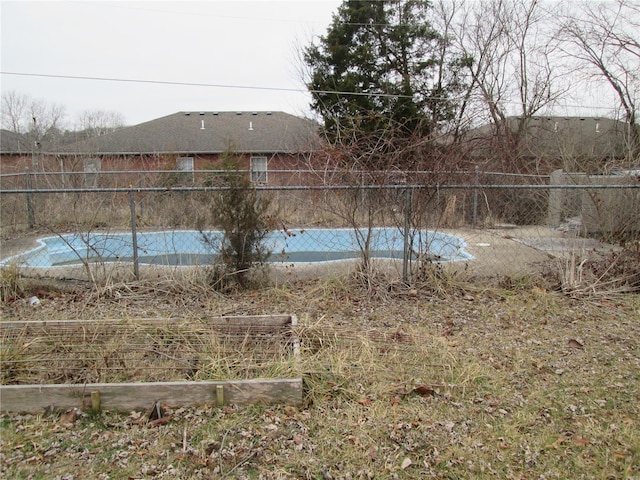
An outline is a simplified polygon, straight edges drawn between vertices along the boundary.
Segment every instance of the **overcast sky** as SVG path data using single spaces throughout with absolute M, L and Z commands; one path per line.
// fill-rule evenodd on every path
M 44 2 L 2 0 L 1 5 L 1 92 L 14 91 L 65 106 L 69 123 L 73 123 L 79 111 L 94 109 L 120 112 L 131 125 L 185 110 L 196 111 L 283 111 L 298 115 L 309 115 L 309 98 L 300 75 L 299 48 L 310 43 L 313 37 L 324 34 L 341 1 L 331 0 L 158 2 L 152 1 L 68 1 Z M 48 76 L 107 78 L 121 81 L 57 78 Z M 152 82 L 204 84 L 208 86 L 157 84 Z M 27 73 L 47 76 L 10 75 L 6 73 Z M 252 87 L 259 88 L 228 88 L 223 86 Z

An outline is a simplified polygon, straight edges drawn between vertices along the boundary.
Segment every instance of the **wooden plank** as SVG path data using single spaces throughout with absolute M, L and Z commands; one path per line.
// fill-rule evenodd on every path
M 292 315 L 257 315 L 255 316 L 229 316 L 206 318 L 202 319 L 203 324 L 226 325 L 259 326 L 282 326 L 291 325 L 292 321 Z
M 218 405 L 217 399 L 221 396 L 218 386 L 222 386 L 224 403 L 240 405 L 265 403 L 272 404 L 301 405 L 302 401 L 302 379 L 255 379 L 238 381 L 174 382 L 127 383 L 117 384 L 111 383 L 76 385 L 18 385 L 0 386 L 0 410 L 6 412 L 20 412 L 37 413 L 49 408 L 66 410 L 75 407 L 84 409 L 91 408 L 91 392 L 99 392 L 101 409 L 128 411 L 149 408 L 154 402 L 159 401 L 171 407 L 187 406 Z
M 80 327 L 87 326 L 148 325 L 175 325 L 188 324 L 208 326 L 222 326 L 265 327 L 272 326 L 276 327 L 290 325 L 292 324 L 292 315 L 255 315 L 253 316 L 227 316 L 203 318 L 179 318 L 135 319 L 105 320 L 62 320 L 40 321 L 0 321 L 0 331 L 12 329 L 19 329 L 27 327 L 32 328 L 71 327 L 76 326 Z

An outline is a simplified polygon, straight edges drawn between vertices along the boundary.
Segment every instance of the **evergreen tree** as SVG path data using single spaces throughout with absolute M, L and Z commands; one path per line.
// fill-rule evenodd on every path
M 312 93 L 312 109 L 322 116 L 328 138 L 345 143 L 360 141 L 365 136 L 371 138 L 392 131 L 394 138 L 423 137 L 433 131 L 439 122 L 446 120 L 453 114 L 452 105 L 445 99 L 449 92 L 446 85 L 442 85 L 438 74 L 443 66 L 439 51 L 446 40 L 433 29 L 428 19 L 430 4 L 425 0 L 345 0 L 335 15 L 326 35 L 304 50 L 304 59 L 310 70 L 309 89 Z

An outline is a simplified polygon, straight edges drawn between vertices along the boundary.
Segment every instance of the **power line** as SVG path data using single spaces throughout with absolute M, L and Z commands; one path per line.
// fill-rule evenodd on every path
M 0 74 L 5 75 L 23 76 L 47 78 L 99 81 L 105 81 L 127 83 L 135 83 L 180 86 L 219 88 L 225 88 L 268 91 L 279 91 L 299 93 L 337 94 L 341 95 L 360 96 L 370 96 L 400 98 L 411 98 L 410 96 L 393 94 L 362 92 L 354 92 L 326 90 L 312 90 L 296 88 L 255 86 L 205 83 L 184 82 L 140 79 L 132 79 L 109 77 L 78 76 L 19 72 L 7 72 L 1 71 Z
M 331 94 L 348 96 L 398 98 L 412 98 L 411 96 L 395 94 L 364 92 L 355 92 L 331 90 L 322 90 L 280 87 L 251 86 L 245 85 L 222 84 L 187 82 L 124 78 L 50 74 L 22 72 L 10 72 L 0 71 L 0 75 L 24 76 L 31 77 L 97 81 L 127 83 L 152 84 L 161 85 L 235 89 L 300 93 Z M 572 108 L 594 110 L 610 110 L 616 107 L 608 106 L 599 106 L 579 104 L 563 104 L 556 107 L 561 108 Z M 453 98 L 445 97 L 430 97 L 431 100 L 436 100 L 451 101 Z M 506 105 L 520 105 L 519 101 L 503 101 L 502 103 Z

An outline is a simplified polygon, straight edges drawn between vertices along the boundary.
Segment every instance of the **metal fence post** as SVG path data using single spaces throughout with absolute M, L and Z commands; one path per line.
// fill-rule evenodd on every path
M 130 189 L 129 192 L 131 219 L 132 242 L 133 254 L 134 275 L 136 280 L 139 280 L 139 263 L 137 241 L 137 227 L 136 222 L 135 199 L 135 194 L 133 189 Z
M 473 202 L 472 223 L 472 227 L 475 228 L 477 223 L 478 203 L 478 196 L 479 174 L 479 168 L 476 164 L 475 169 L 474 185 L 473 194 Z
M 404 284 L 408 283 L 409 265 L 411 252 L 409 239 L 410 235 L 411 195 L 412 193 L 410 188 L 406 188 L 404 194 L 404 218 L 403 241 L 403 270 L 402 277 Z
M 27 191 L 26 195 L 27 205 L 28 227 L 32 229 L 35 225 L 35 219 L 33 206 L 32 189 L 31 175 L 28 167 L 25 167 L 25 188 Z
M 137 179 L 137 183 L 138 187 L 142 187 L 143 185 L 143 181 L 142 172 L 138 172 Z M 139 213 L 141 217 L 141 219 L 144 215 L 144 200 L 139 201 Z

